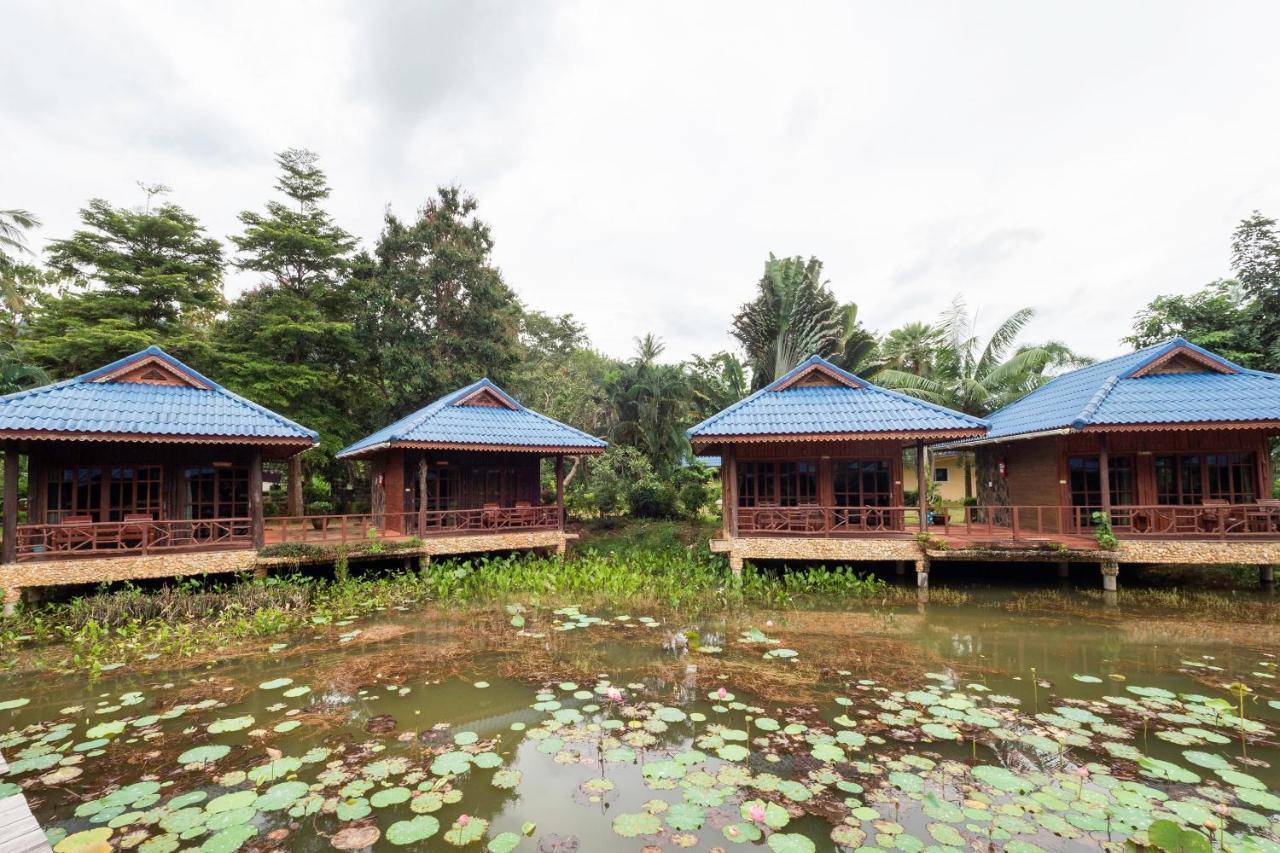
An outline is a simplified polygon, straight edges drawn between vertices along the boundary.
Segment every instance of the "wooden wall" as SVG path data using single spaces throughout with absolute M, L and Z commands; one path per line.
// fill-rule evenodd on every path
M 1074 433 L 1008 442 L 983 449 L 982 456 L 993 471 L 997 462 L 1004 461 L 1008 471 L 1003 490 L 998 482 L 991 488 L 994 477 L 982 477 L 978 485 L 979 503 L 1021 506 L 1066 506 L 1071 503 L 1067 462 L 1068 456 L 1098 454 L 1100 446 L 1098 433 Z M 1113 432 L 1108 436 L 1109 455 L 1135 455 L 1138 505 L 1157 503 L 1154 472 L 1154 456 L 1163 453 L 1188 452 L 1252 452 L 1256 454 L 1258 481 L 1267 497 L 1272 477 L 1268 436 L 1264 430 L 1190 430 L 1170 431 Z

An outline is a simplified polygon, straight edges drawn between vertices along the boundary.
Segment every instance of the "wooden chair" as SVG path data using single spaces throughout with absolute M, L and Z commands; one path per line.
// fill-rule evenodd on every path
M 146 547 L 151 544 L 151 524 L 154 520 L 150 513 L 128 513 L 124 517 L 119 530 L 119 540 L 122 547 L 129 548 Z
M 74 515 L 65 517 L 54 527 L 51 536 L 52 551 L 58 551 L 91 550 L 94 545 L 94 518 L 90 515 Z

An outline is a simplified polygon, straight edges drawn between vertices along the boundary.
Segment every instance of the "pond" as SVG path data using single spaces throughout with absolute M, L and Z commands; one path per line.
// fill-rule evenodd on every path
M 531 605 L 394 609 L 313 627 L 247 654 L 215 651 L 178 665 L 137 661 L 90 678 L 28 673 L 5 676 L 0 694 L 0 749 L 10 766 L 1 794 L 23 791 L 57 850 L 178 850 L 485 849 L 497 851 L 963 849 L 1084 849 L 1148 838 L 1168 849 L 1280 850 L 1277 641 L 1270 629 L 1217 623 L 1172 611 L 1122 619 L 1088 603 L 1054 612 L 1009 606 L 1014 593 L 995 593 L 959 604 L 733 611 L 702 618 Z

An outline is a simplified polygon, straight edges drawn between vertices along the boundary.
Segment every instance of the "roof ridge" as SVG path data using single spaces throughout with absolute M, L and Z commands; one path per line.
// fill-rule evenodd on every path
M 1095 414 L 1122 378 L 1117 375 L 1112 375 L 1106 379 L 1090 399 L 1082 410 L 1071 423 L 1072 427 L 1083 428 Z

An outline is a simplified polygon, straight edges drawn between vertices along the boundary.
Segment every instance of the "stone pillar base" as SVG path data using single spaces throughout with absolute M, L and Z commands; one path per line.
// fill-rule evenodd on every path
M 1118 579 L 1119 568 L 1118 563 L 1114 560 L 1110 560 L 1102 563 L 1101 569 L 1102 575 L 1102 584 L 1104 592 L 1116 592 L 1118 587 L 1117 579 Z
M 1269 564 L 1259 565 L 1259 580 L 1262 585 L 1267 586 L 1274 585 L 1275 581 L 1274 574 L 1274 567 Z
M 923 589 L 928 589 L 929 583 L 930 562 L 927 557 L 922 557 L 917 559 L 915 564 L 918 588 Z
M 11 617 L 15 615 L 16 606 L 21 600 L 22 596 L 22 592 L 21 588 L 15 587 L 8 587 L 4 589 L 3 615 L 6 617 Z
M 729 564 L 732 574 L 736 577 L 741 577 L 743 566 L 744 561 L 741 555 L 735 552 L 730 552 L 729 557 Z

